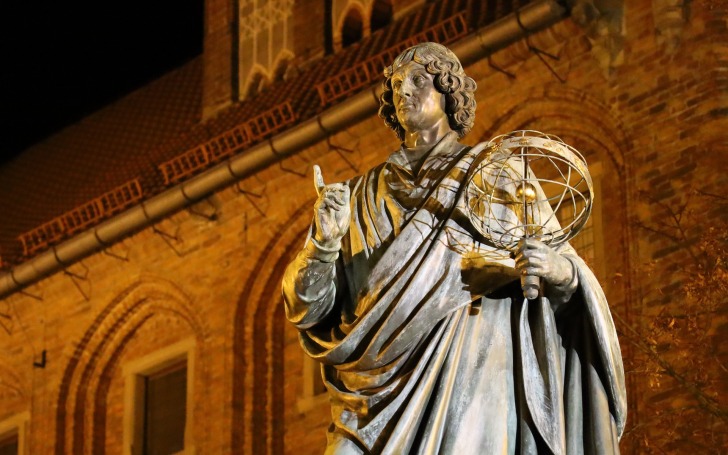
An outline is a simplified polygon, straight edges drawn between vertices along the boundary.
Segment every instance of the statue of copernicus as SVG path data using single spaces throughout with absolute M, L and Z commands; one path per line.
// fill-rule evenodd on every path
M 622 361 L 616 332 L 604 294 L 592 272 L 567 243 L 555 249 L 531 238 L 523 242 L 514 256 L 484 243 L 463 213 L 463 189 L 468 170 L 484 145 L 469 147 L 457 142 L 473 127 L 476 85 L 451 51 L 439 44 L 424 43 L 405 50 L 386 70 L 379 114 L 402 141 L 401 148 L 369 172 L 343 183 L 325 184 L 318 167 L 313 168 L 318 195 L 314 208 L 314 221 L 305 245 L 286 270 L 282 286 L 288 320 L 299 329 L 301 345 L 308 355 L 320 362 L 332 409 L 326 454 L 616 454 L 626 418 L 626 397 Z M 541 298 L 524 300 L 518 279 L 520 273 L 539 276 L 545 284 Z

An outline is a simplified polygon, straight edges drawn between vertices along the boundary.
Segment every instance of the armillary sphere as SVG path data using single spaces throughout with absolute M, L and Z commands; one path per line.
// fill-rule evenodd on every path
M 466 190 L 466 202 L 471 223 L 487 242 L 500 249 L 514 251 L 522 239 L 535 238 L 548 245 L 555 246 L 572 238 L 584 227 L 591 212 L 593 200 L 593 184 L 584 158 L 578 151 L 555 136 L 531 130 L 519 130 L 493 138 L 484 150 L 485 155 L 471 171 Z M 538 297 L 539 287 L 538 277 L 521 277 L 525 297 L 531 299 Z

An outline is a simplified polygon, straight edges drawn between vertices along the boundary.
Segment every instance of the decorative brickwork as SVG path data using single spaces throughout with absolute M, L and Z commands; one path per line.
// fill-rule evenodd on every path
M 327 105 L 349 96 L 364 88 L 374 84 L 382 79 L 382 72 L 385 67 L 391 64 L 395 57 L 405 49 L 418 43 L 432 41 L 447 44 L 453 42 L 467 34 L 467 25 L 464 14 L 460 13 L 400 42 L 373 56 L 331 77 L 316 85 L 316 89 L 322 104 Z
M 183 320 L 192 334 L 198 339 L 200 352 L 204 350 L 203 342 L 207 331 L 199 317 L 190 306 L 188 297 L 170 284 L 158 281 L 142 281 L 124 291 L 101 312 L 77 344 L 65 370 L 58 395 L 56 445 L 55 453 L 59 454 L 104 453 L 105 449 L 107 398 L 111 378 L 119 368 L 119 362 L 127 345 L 143 325 L 151 322 L 157 314 L 166 313 Z M 205 359 L 201 356 L 203 366 Z
M 163 176 L 165 185 L 176 183 L 195 174 L 211 165 L 231 156 L 243 149 L 270 136 L 296 121 L 296 116 L 291 107 L 290 103 L 286 102 L 267 111 L 193 149 L 159 165 L 159 169 Z
M 238 65 L 239 81 L 235 81 L 238 85 L 238 92 L 241 99 L 248 93 L 256 93 L 250 90 L 255 77 L 258 72 L 255 68 L 261 68 L 263 74 L 274 74 L 279 57 L 283 54 L 291 54 L 293 49 L 292 16 L 295 1 L 291 0 L 271 0 L 267 1 L 243 0 L 238 3 L 237 20 L 233 23 L 238 25 L 236 61 Z
M 28 232 L 21 235 L 19 239 L 23 246 L 24 256 L 30 256 L 51 246 L 68 237 L 83 231 L 103 220 L 112 216 L 137 203 L 143 197 L 143 191 L 137 178 L 88 202 Z
M 58 272 L 0 301 L 0 313 L 10 315 L 10 331 L 0 330 L 0 421 L 24 412 L 29 412 L 29 454 L 123 454 L 123 365 L 182 339 L 196 339 L 199 364 L 196 375 L 196 425 L 189 437 L 196 454 L 310 455 L 323 453 L 330 413 L 326 403 L 303 410 L 295 405 L 302 381 L 301 350 L 295 329 L 286 325 L 278 283 L 287 262 L 302 247 L 313 212 L 312 163 L 320 164 L 326 183 L 344 181 L 384 161 L 400 144 L 378 117 L 373 116 L 258 173 L 234 187 L 222 189 L 198 206 L 177 213 L 72 266 L 71 271 L 85 268 L 84 279 Z M 656 41 L 655 7 L 669 2 L 638 0 L 626 10 L 624 60 L 608 77 L 595 61 L 589 34 L 569 18 L 465 68 L 478 84 L 476 124 L 463 142 L 470 145 L 511 130 L 533 128 L 556 134 L 602 167 L 602 194 L 596 197 L 603 214 L 604 286 L 618 326 L 627 368 L 629 403 L 628 429 L 620 444 L 624 455 L 663 453 L 723 453 L 726 442 L 724 421 L 702 411 L 687 365 L 670 336 L 688 319 L 678 317 L 654 343 L 633 336 L 650 332 L 657 322 L 685 307 L 684 285 L 697 274 L 691 253 L 701 257 L 699 235 L 712 226 L 725 225 L 727 211 L 718 198 L 728 185 L 724 156 L 726 152 L 725 57 L 716 43 L 728 34 L 718 3 L 690 2 L 690 18 L 680 27 L 676 50 Z M 222 114 L 203 126 L 189 127 L 189 138 L 175 142 L 175 154 L 150 156 L 147 164 L 162 189 L 163 171 L 155 166 L 186 150 L 194 150 L 185 166 L 195 173 L 241 149 L 254 135 L 273 135 L 288 120 L 250 124 L 248 120 L 289 98 L 295 90 L 306 94 L 276 115 L 285 120 L 294 112 L 306 119 L 323 109 L 315 84 L 296 81 L 274 85 L 259 94 L 275 100 L 250 112 Z M 655 229 L 667 226 L 664 209 L 688 206 L 683 219 L 692 223 L 687 237 L 677 242 Z M 704 354 L 726 355 L 724 312 L 708 321 Z M 428 2 L 412 16 L 429 26 L 453 15 L 450 2 Z M 214 3 L 209 34 L 219 41 L 229 27 L 222 3 Z M 369 57 L 401 40 L 387 27 L 380 36 L 386 46 L 357 48 Z M 656 356 L 685 375 L 676 377 L 645 368 Z M 353 68 L 358 60 L 348 54 L 342 62 L 335 56 L 321 58 L 336 68 Z M 37 238 L 67 235 L 60 218 Z M 495 8 L 478 10 L 481 18 L 506 9 L 515 3 L 494 1 Z M 328 73 L 313 65 L 307 81 L 321 82 Z M 725 410 L 724 394 L 698 396 Z M 71 224 L 80 227 L 95 209 L 86 209 Z M 33 367 L 42 349 L 48 351 L 45 367 Z M 213 94 L 221 81 L 208 74 L 205 80 Z M 533 49 L 548 52 L 559 59 L 539 58 Z M 661 431 L 667 423 L 690 431 Z M 677 32 L 663 23 L 660 34 Z M 168 183 L 178 181 L 170 167 Z M 28 252 L 38 243 L 28 237 Z M 331 144 L 355 151 L 348 155 Z M 714 373 L 701 364 L 697 372 Z M 204 58 L 223 58 L 213 52 Z
M 273 0 L 261 3 L 264 6 L 256 7 L 254 0 L 242 0 L 240 4 L 241 23 L 240 28 L 240 35 L 241 39 L 246 39 L 251 38 L 262 31 L 271 28 L 291 15 L 294 2 L 293 0 Z
M 264 248 L 273 254 L 261 256 L 254 268 L 265 272 L 247 281 L 236 310 L 236 319 L 233 349 L 237 359 L 252 359 L 252 362 L 236 363 L 233 405 L 235 420 L 246 423 L 244 432 L 236 431 L 232 434 L 233 454 L 256 453 L 282 453 L 283 443 L 277 435 L 282 434 L 284 418 L 283 401 L 284 370 L 280 362 L 283 349 L 283 332 L 285 321 L 282 302 L 279 296 L 280 281 L 286 266 L 297 252 L 295 247 L 300 244 L 310 224 L 310 200 L 283 223 L 281 228 Z M 255 334 L 250 340 L 244 330 L 252 325 Z M 250 406 L 245 405 L 250 400 Z

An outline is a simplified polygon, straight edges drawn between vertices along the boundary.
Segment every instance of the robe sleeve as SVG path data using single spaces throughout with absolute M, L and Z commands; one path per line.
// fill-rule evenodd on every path
M 324 247 L 317 242 L 309 234 L 304 247 L 286 269 L 283 279 L 282 287 L 286 316 L 288 320 L 301 330 L 306 330 L 323 321 L 331 312 L 335 305 L 337 288 L 337 277 L 336 262 L 339 256 L 339 250 Z
M 552 309 L 555 314 L 560 312 L 571 299 L 578 288 L 579 283 L 577 270 L 577 266 L 572 258 L 569 254 L 562 254 L 562 256 L 568 260 L 572 268 L 572 272 L 571 279 L 563 285 L 557 285 L 546 282 L 545 285 L 545 294 L 549 299 Z

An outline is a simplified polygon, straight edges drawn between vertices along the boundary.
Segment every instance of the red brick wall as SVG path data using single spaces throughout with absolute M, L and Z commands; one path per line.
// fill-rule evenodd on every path
M 219 216 L 213 222 L 185 210 L 110 248 L 110 254 L 99 253 L 68 269 L 87 278 L 83 281 L 60 272 L 27 289 L 29 295 L 17 293 L 0 302 L 0 312 L 11 314 L 10 334 L 0 331 L 0 419 L 30 410 L 30 453 L 59 453 L 61 444 L 68 453 L 121 453 L 123 365 L 181 339 L 193 337 L 197 344 L 196 398 L 192 408 L 196 424 L 191 437 L 198 454 L 322 453 L 330 413 L 325 401 L 301 406 L 303 360 L 295 331 L 285 324 L 279 293 L 280 276 L 287 261 L 303 243 L 314 196 L 310 166 L 318 162 L 328 183 L 347 179 L 384 160 L 399 144 L 380 119 L 373 117 L 331 137 L 331 142 L 354 150 L 344 159 L 322 142 L 241 182 L 241 187 L 257 196 L 246 196 L 231 187 L 216 194 L 200 209 L 214 207 Z M 529 39 L 531 44 L 561 57 L 552 68 L 566 83 L 560 83 L 523 41 L 493 55 L 492 63 L 516 75 L 513 80 L 482 61 L 466 69 L 479 85 L 477 123 L 465 142 L 471 144 L 513 129 L 532 128 L 556 134 L 586 154 L 589 163 L 601 163 L 605 274 L 604 285 L 615 313 L 630 327 L 643 330 L 663 307 L 679 306 L 678 289 L 690 274 L 671 273 L 688 258 L 684 247 L 673 248 L 670 240 L 639 227 L 663 222 L 658 203 L 677 206 L 691 187 L 718 194 L 726 187 L 725 158 L 725 51 L 712 44 L 726 37 L 726 20 L 706 3 L 693 2 L 680 47 L 670 55 L 655 43 L 651 1 L 641 0 L 627 6 L 624 63 L 607 76 L 597 63 L 582 29 L 567 20 Z M 210 110 L 229 100 L 229 4 L 209 1 L 206 49 L 205 106 Z M 624 453 L 647 453 L 635 425 L 653 421 L 657 412 L 668 410 L 675 395 L 661 393 L 675 387 L 653 388 L 639 371 L 640 354 L 623 340 L 630 396 L 629 434 L 623 440 Z M 696 213 L 702 214 L 694 229 L 727 217 L 706 199 L 696 198 Z M 42 369 L 31 366 L 44 348 L 48 351 L 48 364 Z M 641 264 L 659 259 L 648 276 Z M 672 286 L 672 291 L 656 298 L 653 291 Z
M 238 60 L 233 57 L 235 47 L 233 41 L 235 35 L 231 32 L 234 15 L 238 13 L 232 9 L 235 2 L 228 0 L 206 0 L 205 5 L 205 17 L 203 59 L 204 63 L 203 74 L 203 118 L 207 118 L 235 101 L 235 96 L 233 88 L 238 82 L 234 72 L 234 63 Z

